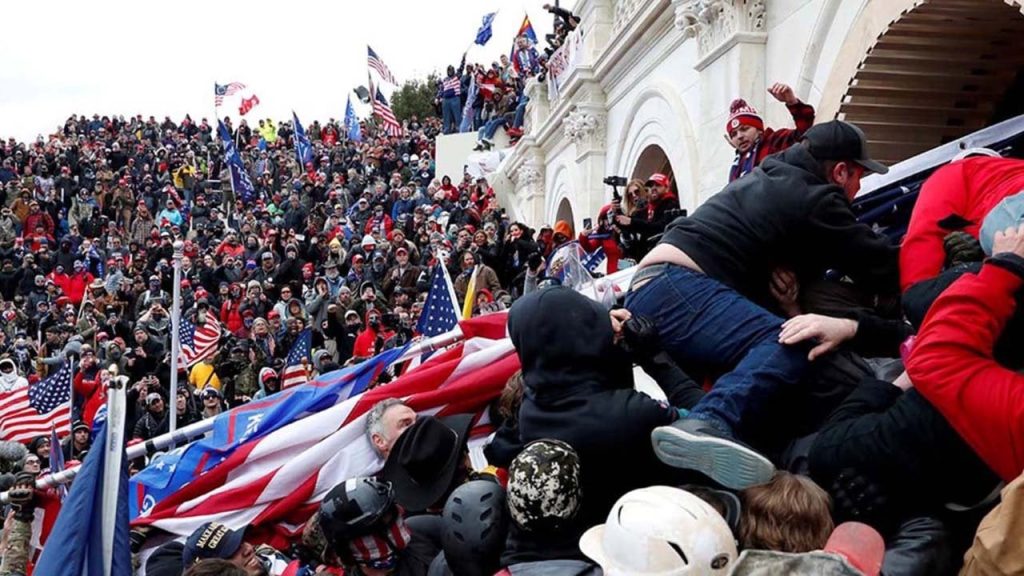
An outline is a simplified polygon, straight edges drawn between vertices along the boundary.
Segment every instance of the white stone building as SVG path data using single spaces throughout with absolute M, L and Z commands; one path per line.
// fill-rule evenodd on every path
M 791 127 L 788 111 L 765 92 L 776 81 L 791 84 L 800 98 L 816 107 L 818 121 L 840 117 L 860 124 L 869 137 L 873 155 L 891 164 L 1024 111 L 1024 49 L 1023 0 L 585 0 L 579 0 L 573 10 L 583 21 L 566 54 L 564 71 L 545 84 L 531 83 L 525 135 L 493 180 L 514 218 L 535 224 L 567 218 L 578 230 L 584 218 L 594 217 L 612 193 L 601 181 L 607 175 L 646 177 L 654 171 L 668 172 L 676 185 L 682 207 L 691 210 L 725 184 L 734 153 L 723 136 L 730 100 L 742 96 L 762 113 L 769 127 Z

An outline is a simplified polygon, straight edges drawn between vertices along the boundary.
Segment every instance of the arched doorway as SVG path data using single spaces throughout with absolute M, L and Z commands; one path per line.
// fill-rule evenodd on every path
M 887 164 L 892 164 L 1000 121 L 1024 113 L 1024 18 L 1020 8 L 999 0 L 927 0 L 898 17 L 880 34 L 858 67 L 841 102 L 838 117 L 858 124 L 867 134 L 872 155 Z
M 667 175 L 672 183 L 672 192 L 678 196 L 678 186 L 672 168 L 671 164 L 665 151 L 659 145 L 651 144 L 646 147 L 641 153 L 631 174 L 630 179 L 637 178 L 645 180 L 655 173 L 661 173 Z
M 570 224 L 575 230 L 575 221 L 573 217 L 573 210 L 568 198 L 562 198 L 556 211 L 556 221 L 563 220 Z

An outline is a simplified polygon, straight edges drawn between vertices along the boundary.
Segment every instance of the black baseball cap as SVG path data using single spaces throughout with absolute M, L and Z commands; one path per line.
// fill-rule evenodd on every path
M 815 125 L 806 131 L 802 139 L 806 144 L 812 156 L 819 160 L 852 160 L 869 171 L 880 174 L 886 174 L 889 169 L 882 164 L 870 158 L 867 151 L 867 143 L 866 138 L 862 130 L 854 124 L 837 120 L 827 122 Z

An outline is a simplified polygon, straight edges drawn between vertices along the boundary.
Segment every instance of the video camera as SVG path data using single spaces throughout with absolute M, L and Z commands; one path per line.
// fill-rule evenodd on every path
M 603 179 L 603 184 L 613 187 L 613 202 L 621 205 L 622 195 L 620 194 L 618 189 L 620 186 L 625 187 L 628 181 L 626 177 L 612 175 L 614 176 L 608 176 Z M 611 212 L 610 216 L 622 214 L 621 206 Z

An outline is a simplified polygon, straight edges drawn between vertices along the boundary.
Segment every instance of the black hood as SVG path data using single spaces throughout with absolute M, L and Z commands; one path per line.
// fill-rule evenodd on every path
M 613 388 L 632 386 L 632 366 L 627 354 L 615 344 L 608 310 L 599 304 L 566 287 L 550 287 L 524 296 L 511 307 L 508 323 L 509 333 L 520 360 L 524 378 L 526 397 L 538 403 L 560 400 L 571 396 Z

